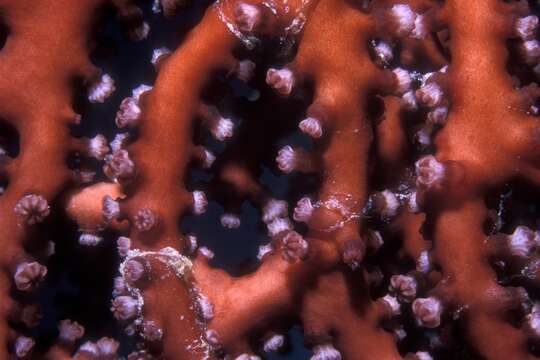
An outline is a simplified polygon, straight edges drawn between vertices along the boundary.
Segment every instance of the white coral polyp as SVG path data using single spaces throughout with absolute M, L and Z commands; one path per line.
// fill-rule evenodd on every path
M 517 34 L 523 41 L 528 40 L 534 36 L 538 27 L 539 21 L 538 17 L 533 15 L 532 15 L 517 19 L 515 29 Z
M 292 91 L 295 81 L 295 77 L 293 72 L 287 68 L 279 69 L 270 68 L 267 72 L 266 80 L 267 84 L 271 86 L 278 94 L 285 96 L 290 95 Z
M 278 167 L 281 171 L 288 174 L 294 171 L 296 167 L 296 157 L 295 150 L 290 146 L 286 146 L 279 150 L 276 160 Z
M 402 106 L 407 110 L 412 111 L 416 110 L 418 107 L 418 105 L 416 97 L 414 91 L 408 91 L 402 95 L 401 102 Z
M 161 5 L 160 0 L 154 0 L 152 4 L 152 11 L 154 14 L 158 14 L 161 13 Z
M 532 337 L 536 339 L 540 339 L 540 304 L 536 303 L 538 304 L 535 304 L 530 314 L 527 315 L 525 319 L 525 328 L 528 334 Z
M 152 54 L 151 63 L 155 66 L 157 66 L 158 63 L 162 57 L 167 56 L 172 52 L 167 48 L 165 47 L 159 47 L 161 48 L 154 49 Z
M 148 23 L 144 22 L 141 25 L 131 31 L 131 36 L 134 41 L 139 41 L 144 40 L 147 38 L 150 31 L 150 27 Z
M 432 142 L 431 133 L 431 127 L 426 126 L 422 128 L 415 133 L 415 139 L 418 143 L 420 145 L 424 147 L 426 147 L 430 146 Z
M 198 240 L 196 236 L 191 234 L 186 236 L 187 247 L 188 253 L 193 254 L 197 250 L 198 244 Z
M 413 360 L 433 360 L 433 357 L 427 352 L 417 352 L 414 354 L 416 358 Z
M 201 191 L 194 191 L 193 194 L 193 210 L 194 214 L 199 215 L 203 215 L 206 210 L 208 203 L 205 193 Z
M 208 248 L 203 246 L 199 248 L 199 253 L 204 257 L 208 259 L 210 259 L 214 258 L 215 255 L 213 251 Z
M 407 70 L 401 68 L 397 68 L 393 70 L 397 84 L 397 90 L 399 94 L 403 94 L 409 91 L 411 87 L 412 82 L 412 78 L 410 74 Z
M 419 213 L 420 211 L 420 207 L 418 203 L 417 194 L 417 192 L 416 191 L 409 194 L 407 203 L 408 203 L 409 210 L 414 213 Z
M 238 63 L 236 71 L 236 75 L 238 79 L 244 82 L 248 82 L 252 79 L 256 67 L 255 63 L 249 60 L 243 60 Z
M 422 158 L 415 163 L 416 172 L 417 178 L 417 183 L 424 186 L 429 187 L 434 185 L 442 181 L 444 177 L 445 173 L 445 168 L 443 164 L 437 161 L 435 157 L 431 155 L 429 155 Z
M 443 309 L 442 304 L 437 298 L 431 297 L 426 298 L 418 298 L 413 302 L 412 306 L 412 310 L 415 316 L 417 324 L 429 328 L 435 328 L 439 326 L 441 321 L 441 317 Z
M 132 97 L 128 97 L 123 100 L 120 105 L 120 108 L 117 114 L 115 121 L 118 128 L 133 127 L 137 125 L 138 120 L 141 113 L 141 110 L 136 99 Z
M 341 360 L 342 358 L 341 354 L 337 349 L 336 350 L 332 344 L 324 344 L 313 347 L 313 351 L 314 353 L 310 360 Z
M 428 251 L 422 251 L 418 259 L 417 258 L 416 267 L 417 271 L 421 272 L 425 274 L 429 273 L 431 270 L 431 263 Z
M 299 129 L 304 133 L 315 139 L 317 139 L 321 137 L 323 133 L 321 122 L 317 119 L 310 117 L 308 117 L 300 122 L 299 125 Z
M 415 19 L 414 28 L 411 33 L 411 37 L 418 39 L 422 39 L 426 37 L 427 35 L 427 30 L 425 22 L 424 16 L 420 15 L 417 15 Z
M 88 233 L 84 233 L 80 235 L 79 240 L 79 244 L 83 245 L 84 246 L 95 246 L 102 242 L 103 238 L 97 235 Z
M 100 79 L 100 81 L 91 86 L 89 90 L 88 96 L 88 100 L 93 103 L 102 103 L 116 90 L 114 81 L 109 74 L 103 74 Z
M 448 114 L 448 108 L 445 106 L 438 106 L 428 114 L 428 123 L 442 125 L 444 125 L 446 122 Z
M 439 85 L 434 82 L 429 82 L 421 87 L 417 92 L 417 99 L 424 105 L 431 108 L 438 106 L 442 101 L 444 95 L 442 90 Z
M 368 233 L 368 243 L 369 247 L 376 251 L 381 248 L 384 244 L 384 240 L 380 232 L 375 230 L 370 230 Z
M 213 135 L 216 139 L 220 141 L 224 141 L 232 137 L 234 132 L 234 123 L 229 119 L 220 117 L 216 125 L 211 131 Z
M 205 333 L 205 337 L 208 344 L 216 348 L 218 348 L 220 345 L 220 340 L 219 335 L 216 330 L 212 329 L 208 329 Z
M 522 46 L 524 51 L 526 60 L 530 62 L 532 62 L 537 61 L 540 57 L 540 45 L 538 41 L 536 40 L 530 40 L 523 42 Z
M 524 226 L 519 226 L 514 230 L 513 234 L 508 237 L 508 246 L 510 251 L 512 255 L 524 258 L 527 258 L 530 254 L 531 250 L 536 246 L 535 238 L 535 234 L 531 230 Z
M 415 26 L 415 22 L 417 15 L 408 5 L 404 4 L 396 4 L 391 8 L 390 13 L 397 25 L 397 33 L 402 36 L 409 35 L 413 30 Z
M 274 199 L 270 199 L 265 205 L 263 209 L 263 213 L 262 220 L 267 224 L 271 222 L 277 218 L 284 217 L 288 216 L 288 205 L 286 201 Z
M 235 8 L 236 23 L 240 31 L 245 32 L 253 32 L 261 21 L 261 11 L 257 7 L 257 6 L 242 2 L 238 2 Z
M 295 221 L 302 222 L 308 222 L 311 217 L 313 213 L 314 209 L 313 205 L 310 198 L 306 197 L 303 197 L 298 201 L 296 206 L 294 210 L 293 218 Z
M 99 134 L 89 140 L 88 145 L 88 151 L 89 155 L 99 160 L 103 160 L 105 156 L 109 151 L 109 148 L 107 144 L 107 140 L 104 135 Z
M 140 99 L 140 96 L 144 93 L 152 90 L 154 88 L 151 86 L 143 84 L 140 85 L 132 90 L 132 96 L 137 102 L 138 103 Z
M 285 338 L 284 336 L 279 334 L 275 334 L 269 338 L 265 341 L 263 346 L 263 350 L 268 353 L 271 352 L 275 352 L 281 349 L 283 346 L 285 342 Z
M 288 218 L 277 218 L 270 222 L 267 226 L 270 237 L 274 237 L 283 232 L 292 230 L 292 225 Z
M 389 190 L 385 190 L 380 193 L 383 198 L 385 203 L 384 207 L 381 212 L 381 215 L 386 218 L 391 218 L 395 216 L 396 216 L 398 210 L 400 206 L 400 205 L 399 201 L 394 193 Z
M 115 200 L 108 196 L 105 196 L 103 200 L 103 215 L 106 221 L 111 221 L 119 217 L 120 213 L 120 206 L 119 202 Z
M 391 46 L 387 43 L 383 41 L 380 41 L 374 45 L 374 51 L 376 56 L 383 64 L 387 64 L 391 62 L 393 59 L 393 51 Z
M 268 244 L 259 246 L 257 257 L 257 258 L 259 261 L 263 259 L 266 255 L 272 253 L 273 249 L 273 247 L 271 243 Z
M 211 168 L 216 159 L 216 157 L 212 152 L 207 149 L 205 149 L 204 152 L 204 157 L 203 166 L 206 170 L 207 169 Z
M 261 360 L 261 358 L 257 356 L 253 355 L 246 354 L 242 354 L 235 359 L 236 360 Z
M 401 312 L 401 308 L 400 304 L 396 298 L 390 295 L 387 295 L 382 298 L 381 299 L 382 302 L 387 305 L 393 315 L 399 315 Z
M 221 224 L 224 228 L 231 229 L 235 229 L 240 227 L 241 223 L 240 217 L 238 215 L 232 214 L 223 214 L 220 219 Z
M 110 144 L 110 149 L 111 147 L 112 152 L 116 152 L 125 148 L 129 135 L 128 133 L 119 133 L 121 134 L 116 134 L 114 139 L 113 140 Z
M 80 346 L 78 350 L 78 353 L 87 353 L 92 355 L 93 356 L 99 356 L 99 349 L 96 344 L 90 341 L 87 341 L 87 342 Z
M 200 294 L 197 298 L 197 303 L 200 311 L 203 318 L 207 321 L 211 320 L 214 316 L 214 309 L 212 304 L 208 298 L 204 295 Z

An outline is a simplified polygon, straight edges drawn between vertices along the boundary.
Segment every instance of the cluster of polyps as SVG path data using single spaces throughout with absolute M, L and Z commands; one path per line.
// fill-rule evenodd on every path
M 260 359 L 246 349 L 247 340 L 257 337 L 261 327 L 272 327 L 277 320 L 261 325 L 257 320 L 268 310 L 276 319 L 291 318 L 305 322 L 307 335 L 312 337 L 313 360 L 337 360 L 350 355 L 351 341 L 344 341 L 343 328 L 357 326 L 369 334 L 358 333 L 358 339 L 386 339 L 380 320 L 391 318 L 388 327 L 399 343 L 413 330 L 430 337 L 430 344 L 421 349 L 436 352 L 444 345 L 441 327 L 446 327 L 468 310 L 468 301 L 457 302 L 441 289 L 454 280 L 445 278 L 447 269 L 436 266 L 439 260 L 426 241 L 410 252 L 408 260 L 392 253 L 400 244 L 394 233 L 405 233 L 424 210 L 429 217 L 434 204 L 425 203 L 424 195 L 444 193 L 453 170 L 432 151 L 435 132 L 446 126 L 452 114 L 451 89 L 446 87 L 453 68 L 444 66 L 433 72 L 398 63 L 398 52 L 407 50 L 406 40 L 418 45 L 431 41 L 433 14 L 412 1 L 365 1 L 357 7 L 344 0 L 309 1 L 305 0 L 218 1 L 201 22 L 202 32 L 195 31 L 186 44 L 204 63 L 210 59 L 226 59 L 227 69 L 208 69 L 202 75 L 181 67 L 187 60 L 182 46 L 173 56 L 167 48 L 156 48 L 150 61 L 162 75 L 155 88 L 141 84 L 121 102 L 114 122 L 122 130 L 109 145 L 102 134 L 79 142 L 74 146 L 80 154 L 104 161 L 103 173 L 110 181 L 123 186 L 127 195 L 100 194 L 101 211 L 99 225 L 81 228 L 80 245 L 96 247 L 105 241 L 104 226 L 123 232 L 127 226 L 131 235 L 117 239 L 118 254 L 123 259 L 114 282 L 111 310 L 130 336 L 138 334 L 150 347 L 132 354 L 131 359 L 149 358 L 153 345 L 176 341 L 150 315 L 143 285 L 171 276 L 189 289 L 192 312 L 196 312 L 200 334 L 185 351 L 204 348 L 205 357 L 229 354 L 239 360 Z M 161 154 L 149 164 L 136 157 L 153 145 L 137 139 L 148 129 L 143 122 L 153 120 L 148 103 L 159 104 L 166 89 L 187 88 L 217 72 L 232 74 L 245 83 L 254 80 L 275 90 L 275 100 L 287 105 L 291 97 L 300 98 L 308 76 L 317 77 L 296 63 L 272 65 L 269 69 L 258 70 L 252 60 L 233 60 L 234 46 L 225 51 L 216 46 L 209 55 L 203 46 L 213 39 L 196 37 L 206 33 L 233 44 L 226 29 L 251 49 L 264 37 L 296 34 L 304 28 L 336 22 L 337 17 L 317 23 L 318 17 L 331 16 L 336 9 L 355 15 L 342 23 L 375 33 L 372 16 L 388 25 L 387 31 L 352 47 L 355 53 L 335 51 L 335 62 L 358 56 L 367 60 L 370 49 L 374 53 L 373 68 L 364 63 L 365 71 L 386 76 L 390 84 L 376 96 L 400 98 L 401 110 L 421 121 L 414 137 L 422 153 L 413 152 L 404 169 L 384 169 L 386 174 L 396 172 L 390 184 L 373 185 L 369 174 L 355 184 L 367 187 L 366 195 L 334 186 L 341 178 L 326 179 L 330 166 L 326 150 L 342 130 L 336 126 L 346 112 L 337 100 L 342 94 L 330 91 L 331 99 L 322 111 L 314 106 L 297 118 L 298 130 L 314 144 L 314 152 L 288 144 L 276 150 L 276 167 L 287 176 L 322 176 L 326 191 L 310 190 L 280 200 L 261 186 L 252 199 L 260 207 L 269 242 L 259 248 L 260 270 L 276 287 L 269 293 L 256 293 L 268 288 L 258 283 L 258 272 L 234 279 L 206 268 L 209 261 L 217 257 L 209 247 L 198 246 L 195 234 L 177 238 L 171 235 L 185 208 L 197 215 L 203 215 L 214 192 L 184 191 L 183 179 L 172 179 L 178 186 L 181 211 L 173 220 L 156 195 L 163 189 L 148 188 L 149 180 L 161 177 L 157 163 L 165 161 L 168 167 L 187 167 L 166 162 L 173 154 Z M 500 233 L 486 239 L 487 253 L 498 261 L 521 269 L 529 280 L 537 281 L 539 235 L 525 226 L 515 226 L 512 234 Z M 203 130 L 219 142 L 233 140 L 238 121 L 223 108 L 204 103 L 184 104 L 182 98 L 169 99 L 181 103 L 180 110 L 197 109 L 189 118 L 198 119 Z M 336 309 L 299 309 L 325 291 L 317 289 L 319 277 L 334 271 L 351 278 L 350 293 L 363 299 L 345 297 Z M 41 193 L 29 191 L 20 196 L 12 209 L 21 227 L 33 228 L 46 221 L 51 212 L 50 200 Z M 539 47 L 535 35 L 539 19 L 531 15 L 516 18 L 514 31 L 526 62 L 538 73 Z M 49 273 L 41 261 L 25 258 L 14 266 L 13 282 L 18 293 L 34 291 Z M 188 138 L 188 148 L 173 148 L 205 171 L 217 171 L 225 158 Z M 104 338 L 82 344 L 77 356 L 96 358 L 113 358 L 119 345 L 115 340 Z M 112 77 L 103 73 L 89 88 L 88 101 L 102 103 L 116 88 Z M 60 342 L 72 344 L 85 334 L 82 325 L 66 319 L 60 323 Z M 530 338 L 540 338 L 538 304 L 533 304 L 523 318 L 522 327 Z M 224 326 L 220 321 L 235 311 L 236 300 L 248 307 L 253 304 L 258 313 Z M 262 335 L 264 352 L 278 351 L 286 339 L 270 328 Z M 36 341 L 23 334 L 14 340 L 14 353 L 20 358 L 28 357 Z M 225 231 L 242 227 L 241 214 L 226 211 L 219 219 Z M 318 43 L 311 44 L 321 58 L 341 47 L 340 31 L 336 31 L 337 41 L 320 51 Z M 408 359 L 432 360 L 429 352 L 414 348 Z M 179 4 L 175 0 L 155 4 L 154 10 L 167 12 Z M 132 38 L 144 38 L 150 28 L 143 23 L 131 32 Z M 256 283 L 239 293 L 225 287 L 251 280 Z M 194 281 L 196 264 L 213 275 Z M 79 183 L 93 182 L 91 172 L 79 169 Z M 520 289 L 509 299 L 527 305 L 529 301 Z M 177 71 L 190 82 L 169 85 Z M 212 297 L 212 286 L 223 290 L 224 302 Z M 381 296 L 373 301 L 366 288 L 378 287 Z M 355 155 L 359 150 L 344 143 L 348 155 Z M 168 245 L 177 243 L 191 258 Z M 333 291 L 321 303 L 339 298 Z M 172 133 L 169 140 L 187 136 L 183 133 Z M 327 313 L 336 314 L 332 321 L 322 321 Z M 161 312 L 174 315 L 178 309 L 166 308 Z M 231 326 L 243 330 L 230 336 Z M 400 358 L 396 349 L 393 355 L 380 358 Z M 282 305 L 292 298 L 295 306 Z M 362 311 L 350 304 L 362 303 Z M 156 264 L 165 271 L 157 274 Z M 336 75 L 323 72 L 326 79 Z M 288 210 L 298 198 L 294 211 Z M 419 225 L 415 235 L 422 238 Z M 328 61 L 324 67 L 336 69 Z M 193 86 L 197 96 L 201 86 Z M 315 29 L 320 36 L 326 29 Z M 367 122 L 364 127 L 378 126 Z M 335 160 L 338 169 L 342 159 Z M 410 315 L 414 321 L 403 320 Z
M 2 13 L 6 14 L 5 21 L 10 44 L 21 51 L 3 53 L 2 66 L 6 69 L 12 58 L 20 56 L 17 65 L 9 79 L 11 90 L 1 87 L 5 102 L 17 102 L 10 112 L 8 123 L 13 126 L 21 140 L 20 154 L 12 158 L 4 149 L 0 149 L 2 160 L 2 177 L 6 176 L 4 166 L 9 165 L 18 169 L 8 172 L 9 183 L 5 196 L 0 199 L 4 232 L 2 236 L 5 253 L 13 252 L 1 260 L 3 269 L 12 269 L 13 303 L 9 304 L 6 296 L 5 309 L 0 342 L 0 357 L 9 358 L 7 346 L 16 358 L 53 358 L 66 357 L 114 359 L 119 342 L 105 337 L 96 342 L 86 341 L 74 355 L 75 342 L 84 336 L 84 327 L 72 320 L 60 320 L 58 343 L 49 349 L 40 342 L 29 329 L 36 328 L 42 316 L 36 303 L 37 293 L 49 276 L 48 262 L 53 260 L 56 242 L 40 240 L 43 236 L 47 237 L 52 214 L 62 214 L 54 206 L 60 195 L 69 187 L 94 182 L 93 158 L 100 161 L 110 156 L 106 137 L 100 134 L 87 138 L 76 138 L 70 135 L 68 127 L 78 127 L 85 116 L 75 112 L 73 100 L 76 94 L 73 90 L 76 82 L 84 85 L 88 102 L 98 106 L 109 98 L 116 89 L 114 78 L 93 66 L 89 58 L 92 28 L 98 21 L 99 8 L 105 5 L 113 7 L 119 21 L 125 24 L 128 35 L 134 40 L 145 39 L 150 29 L 142 20 L 142 11 L 130 1 L 118 2 L 111 1 L 91 2 L 53 3 L 44 1 L 6 1 L 0 5 Z M 103 239 L 93 227 L 81 228 L 80 245 L 96 247 Z M 50 167 L 49 175 L 39 170 L 40 176 L 31 175 L 45 163 Z M 19 86 L 26 87 L 26 100 L 19 102 Z M 71 155 L 76 159 L 70 172 L 66 161 Z M 9 335 L 7 320 L 18 330 Z M 47 28 L 47 36 L 40 38 L 43 28 Z M 37 134 L 39 141 L 26 141 Z M 69 56 L 57 56 L 68 49 Z M 10 223 L 16 226 L 7 231 Z M 37 80 L 29 83 L 24 78 Z M 3 108 L 2 121 L 6 115 Z M 9 287 L 10 281 L 3 281 Z
M 173 248 L 164 248 L 157 252 L 134 250 L 126 250 L 130 245 L 129 239 L 122 237 L 117 240 L 120 254 L 125 257 L 119 268 L 120 276 L 115 279 L 111 311 L 116 318 L 124 323 L 128 334 L 139 333 L 146 341 L 159 341 L 164 333 L 152 320 L 146 321 L 143 314 L 144 298 L 138 286 L 152 277 L 152 268 L 151 261 L 156 261 L 164 264 L 171 275 L 177 277 L 185 282 L 187 286 L 194 288 L 190 280 L 192 265 L 191 261 Z M 212 318 L 211 304 L 206 302 L 203 294 L 198 294 L 201 314 L 205 319 Z M 168 274 L 161 274 L 161 276 L 168 276 Z

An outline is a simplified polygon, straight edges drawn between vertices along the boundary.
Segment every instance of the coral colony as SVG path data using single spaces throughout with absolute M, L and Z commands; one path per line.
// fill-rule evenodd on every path
M 288 358 L 291 328 L 302 330 L 305 360 L 533 359 L 540 357 L 540 239 L 538 202 L 540 182 L 540 90 L 534 81 L 540 75 L 537 2 L 492 0 L 234 0 L 200 1 L 164 0 L 147 3 L 128 0 L 0 0 L 3 40 L 0 56 L 1 179 L 0 214 L 0 293 L 0 359 L 211 359 L 248 360 Z M 154 23 L 168 23 L 188 12 L 192 21 L 168 35 L 177 38 L 175 49 L 158 44 L 145 61 L 156 75 L 154 83 L 139 84 L 117 101 L 113 96 L 122 89 L 113 70 L 106 72 L 94 65 L 97 50 L 104 45 L 105 23 L 125 29 L 118 41 L 147 47 Z M 259 222 L 252 242 L 259 250 L 239 272 L 217 266 L 221 254 L 197 230 L 184 230 L 185 219 L 203 219 L 211 206 L 223 209 L 210 226 L 219 226 L 218 236 L 243 229 L 248 203 Z M 88 111 L 112 104 L 114 112 L 98 120 L 114 130 L 103 135 L 80 130 L 88 123 Z M 233 241 L 227 246 L 238 254 L 246 250 Z M 61 275 L 75 272 L 79 274 L 61 284 Z M 70 302 L 57 300 L 71 290 Z M 121 56 L 122 48 L 103 56 Z

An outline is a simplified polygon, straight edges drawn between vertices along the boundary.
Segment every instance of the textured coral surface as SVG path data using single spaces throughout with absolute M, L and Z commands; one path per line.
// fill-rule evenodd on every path
M 536 1 L 463 0 L 0 0 L 0 359 L 129 359 L 229 360 L 294 359 L 331 360 L 535 359 L 540 356 L 540 191 L 540 91 L 535 81 L 540 76 L 539 5 Z

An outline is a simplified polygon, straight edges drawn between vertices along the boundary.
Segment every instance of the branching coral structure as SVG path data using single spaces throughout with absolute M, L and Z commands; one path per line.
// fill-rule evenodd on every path
M 292 328 L 302 330 L 306 356 L 313 360 L 533 359 L 540 356 L 540 237 L 536 205 L 540 180 L 539 89 L 534 80 L 540 76 L 537 5 L 531 1 L 468 0 L 221 0 L 195 3 L 173 0 L 135 3 L 127 0 L 0 0 L 5 42 L 0 52 L 0 134 L 3 190 L 0 199 L 1 256 L 0 359 L 225 359 L 248 360 L 285 358 L 292 348 L 287 337 Z M 157 43 L 145 61 L 155 72 L 155 82 L 143 81 L 126 93 L 123 80 L 94 66 L 122 53 L 127 47 L 112 50 L 108 35 L 135 48 Z M 116 109 L 98 120 L 104 135 L 84 128 L 93 110 L 111 105 Z M 228 266 L 220 247 L 246 260 Z M 159 35 L 177 31 L 173 47 L 164 47 Z M 124 34 L 107 35 L 105 29 L 119 25 Z M 72 291 L 70 304 L 55 300 Z M 115 90 L 130 96 L 116 99 Z

